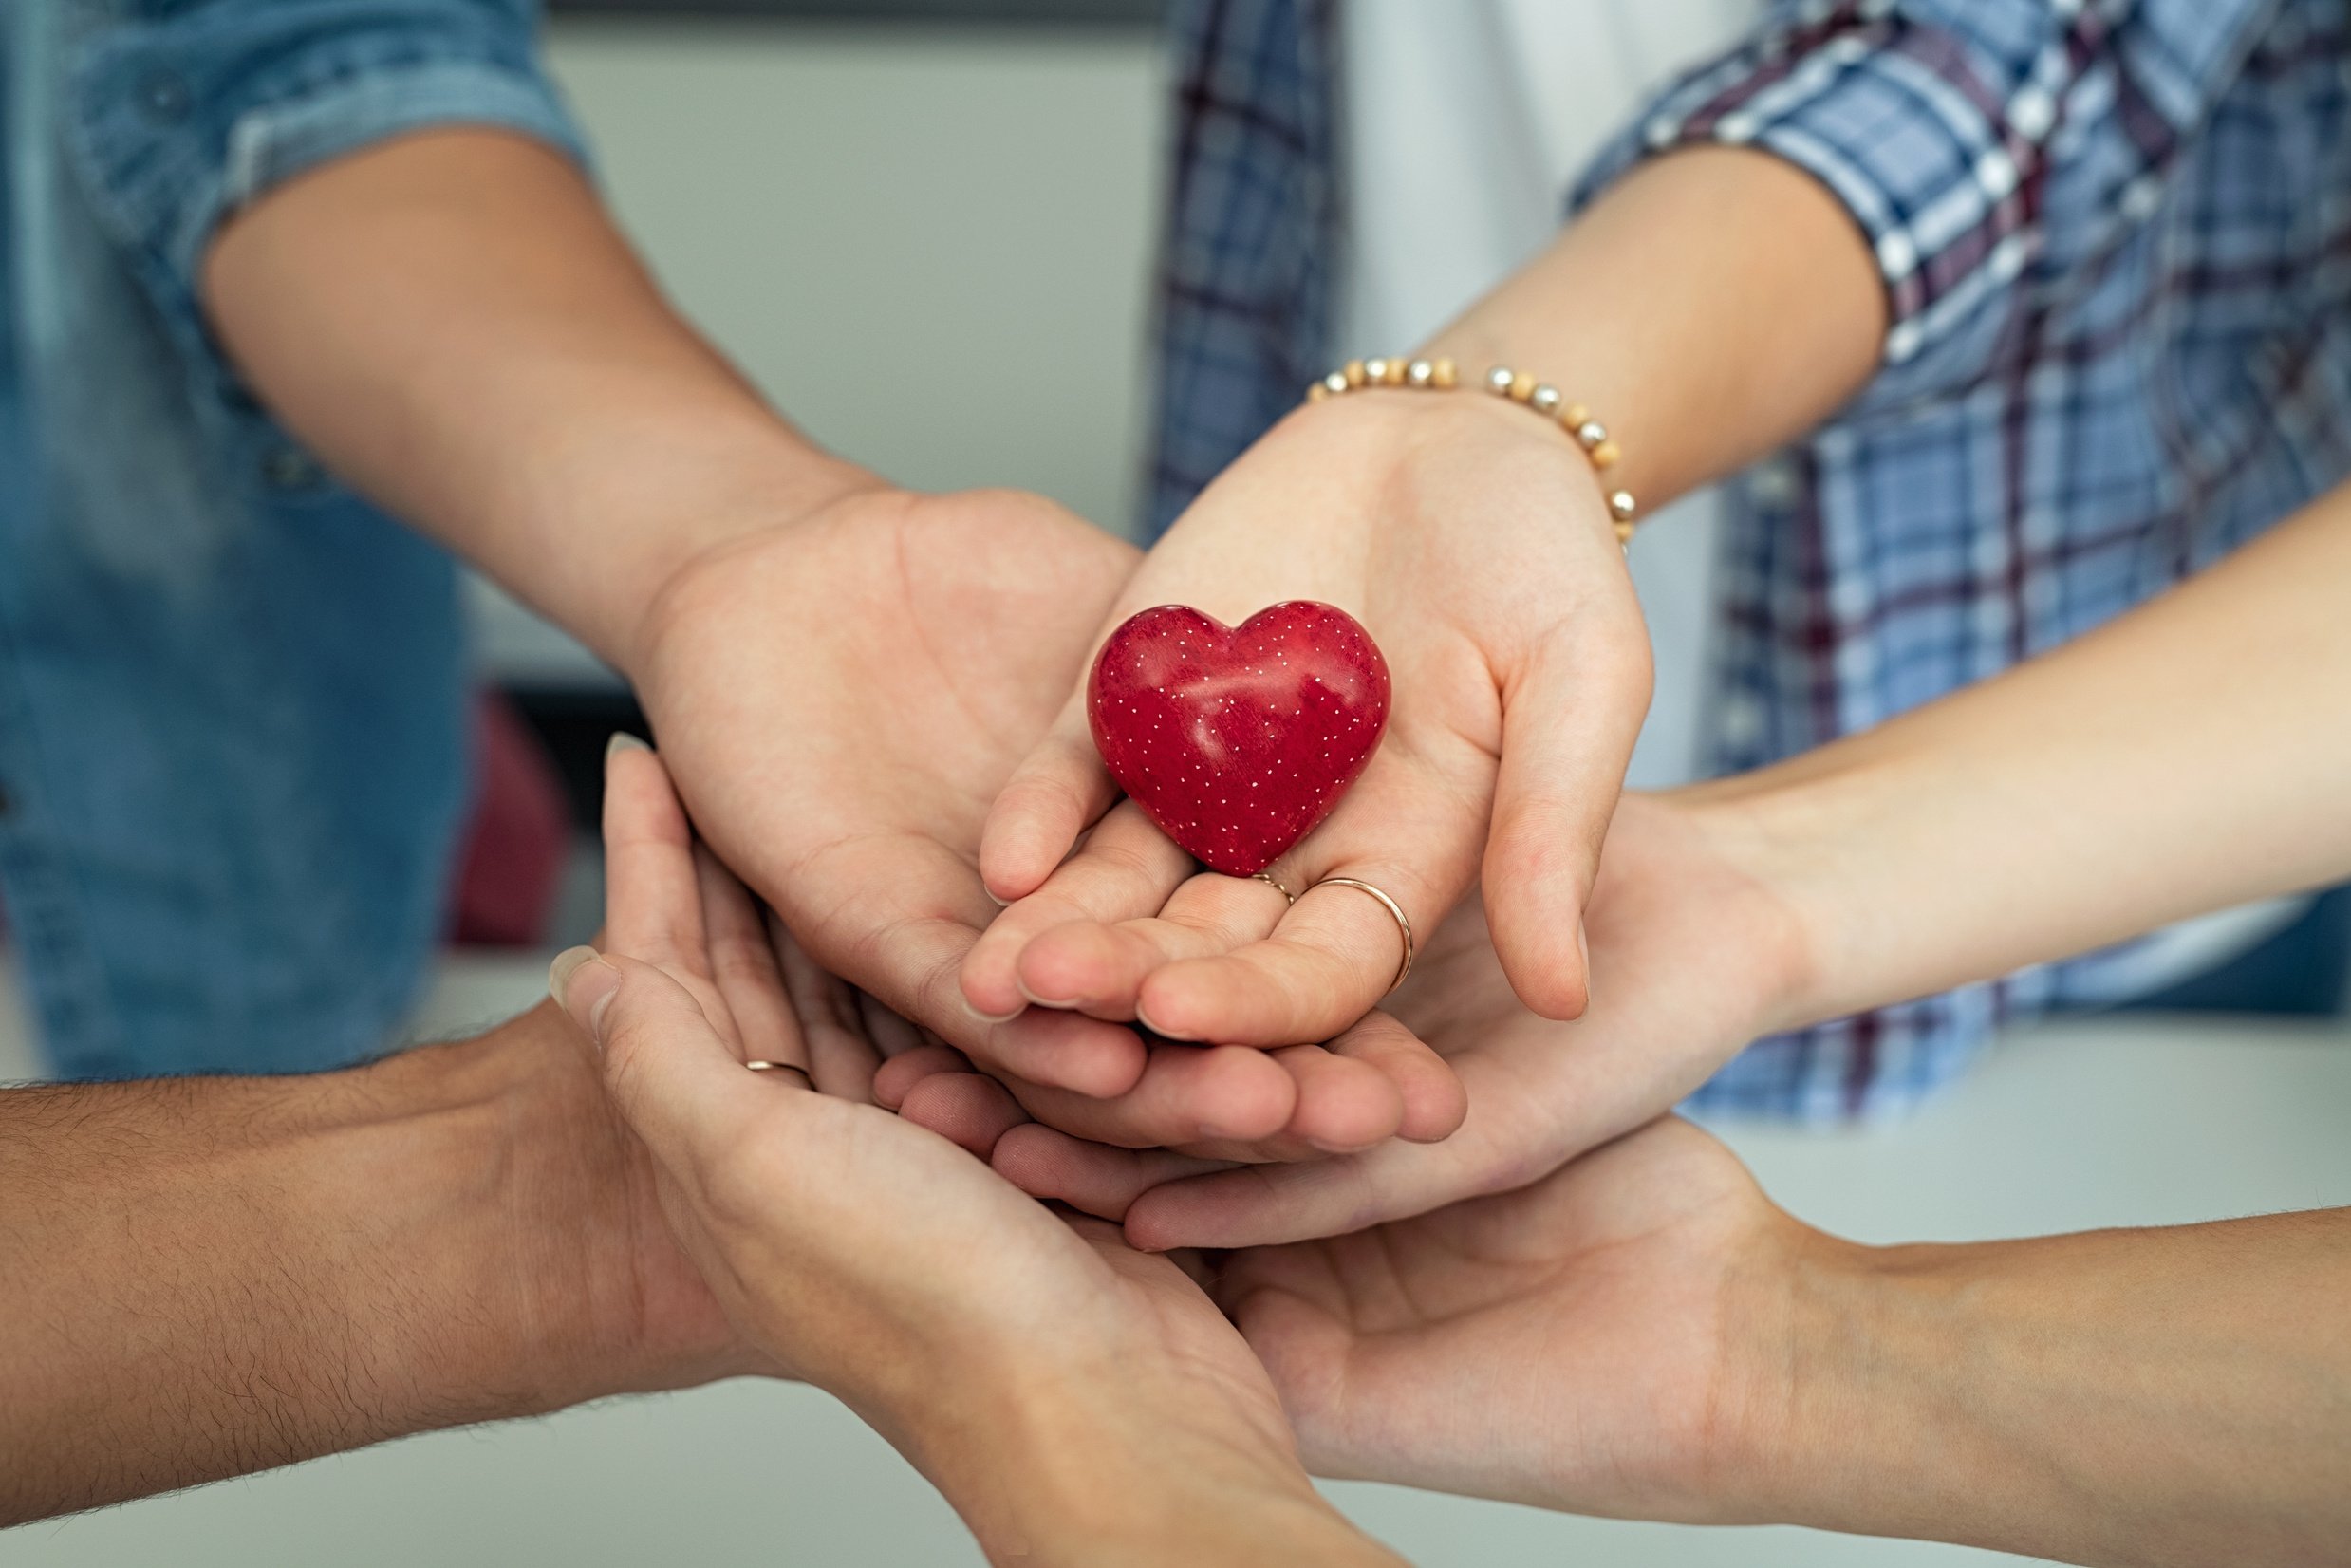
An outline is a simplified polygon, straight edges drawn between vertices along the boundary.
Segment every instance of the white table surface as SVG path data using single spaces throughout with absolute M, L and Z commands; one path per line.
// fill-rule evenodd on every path
M 887 1447 L 825 1396 L 802 1388 L 740 1381 L 688 1393 L 608 1403 L 537 1421 L 429 1436 L 118 1509 L 0 1534 L 0 1568 L 473 1565 L 930 1565 L 980 1561 L 954 1516 Z M 1780 1202 L 1802 1217 L 1863 1240 L 1961 1239 L 2118 1224 L 2185 1222 L 2261 1211 L 2351 1204 L 2351 1032 L 2129 1017 L 2044 1028 L 2016 1037 L 1969 1081 L 1904 1126 L 1831 1135 L 1734 1129 L 1731 1139 Z M 1786 1530 L 1707 1530 L 1592 1521 L 1369 1485 L 1339 1484 L 1331 1492 L 1365 1526 L 1422 1564 L 1459 1568 L 1554 1568 L 1574 1563 L 1809 1568 L 1992 1562 L 1997 1554 Z M 538 995 L 541 962 L 457 960 L 448 967 L 423 1026 L 442 1034 L 496 1018 Z M 22 1031 L 0 1007 L 0 1075 L 26 1060 Z

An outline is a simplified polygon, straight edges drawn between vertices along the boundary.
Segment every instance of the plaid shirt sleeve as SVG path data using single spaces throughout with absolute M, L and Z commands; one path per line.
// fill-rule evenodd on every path
M 1704 144 L 1758 147 L 1808 171 L 1844 205 L 1872 246 L 1885 287 L 1890 318 L 1881 372 L 1862 400 L 1874 405 L 1943 393 L 1980 382 L 2010 345 L 2028 270 L 2051 252 L 2076 260 L 2152 208 L 2132 190 L 2152 183 L 2227 85 L 2276 7 L 2268 0 L 1781 0 L 1756 38 L 1674 84 L 1601 154 L 1573 197 L 1579 207 L 1647 157 Z M 2077 182 L 2052 204 L 2053 182 Z

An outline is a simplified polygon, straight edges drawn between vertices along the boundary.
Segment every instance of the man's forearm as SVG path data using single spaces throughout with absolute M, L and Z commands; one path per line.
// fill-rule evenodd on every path
M 276 189 L 226 224 L 208 255 L 204 283 L 208 313 L 228 352 L 266 402 L 341 476 L 397 514 L 451 546 L 621 665 L 629 662 L 646 600 L 681 559 L 745 528 L 796 513 L 871 478 L 803 439 L 667 306 L 577 171 L 550 149 L 503 132 L 447 129 L 400 139 L 327 164 Z
M 2159 1230 L 2118 1231 L 1976 1245 L 1841 1249 L 1798 1293 L 1796 1353 L 1779 1364 L 1792 1416 L 1767 1437 L 1762 1463 L 1779 1500 L 1770 1516 L 1841 1530 L 1948 1540 L 2091 1564 L 2301 1564 L 2343 1560 L 2351 1550 L 2351 1211 L 2327 1211 Z
M 520 1020 L 481 1042 L 421 1051 L 354 1072 L 309 1077 L 182 1080 L 32 1089 L 0 1093 L 0 1524 L 102 1504 L 449 1425 L 545 1410 L 653 1375 L 636 1366 L 587 1367 L 593 1319 L 578 1220 L 610 1184 L 592 1132 L 566 1103 L 568 1071 L 546 1021 Z
M 2340 492 L 2167 595 L 2046 656 L 1873 730 L 1771 769 L 1687 792 L 1749 842 L 1757 874 L 1793 901 L 1814 953 L 1779 1026 L 1840 1015 L 2070 955 L 2205 910 L 2318 885 L 2351 874 L 2351 640 L 2342 596 L 2351 586 L 2351 492 Z
M 1469 376 L 1501 363 L 1557 383 L 1569 398 L 1594 408 L 1618 439 L 1626 459 L 1612 476 L 1651 508 L 1726 475 L 1811 430 L 1861 387 L 1878 362 L 1886 327 L 1885 292 L 1866 240 L 1844 208 L 1810 176 L 1763 152 L 1712 148 L 1677 153 L 1642 166 L 1601 198 L 1540 255 L 1433 338 L 1427 351 L 1453 356 Z

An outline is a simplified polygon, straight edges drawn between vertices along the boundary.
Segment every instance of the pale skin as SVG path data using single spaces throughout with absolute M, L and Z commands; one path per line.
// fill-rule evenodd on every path
M 1397 933 L 1371 901 L 1317 893 L 1288 915 L 1267 888 L 1188 875 L 1154 831 L 1121 839 L 1114 817 L 1053 884 L 1000 920 L 979 868 L 1007 895 L 1085 812 L 1022 837 L 1019 802 L 1055 799 L 1051 757 L 1070 758 L 1068 700 L 1096 637 L 1128 603 L 1182 594 L 1238 616 L 1255 600 L 1315 593 L 1361 608 L 1414 672 L 1392 759 L 1280 874 L 1353 868 L 1390 884 L 1426 933 L 1484 866 L 1506 965 L 1539 1012 L 1564 1017 L 1586 1003 L 1580 909 L 1647 689 L 1647 651 L 1592 473 L 1558 431 L 1475 397 L 1338 399 L 1270 435 L 1133 577 L 1132 555 L 1034 495 L 910 495 L 816 448 L 771 411 L 668 309 L 571 169 L 545 148 L 496 132 L 441 131 L 400 139 L 289 181 L 229 222 L 210 252 L 205 294 L 215 327 L 257 393 L 341 474 L 572 629 L 635 681 L 700 828 L 827 965 L 995 1074 L 1033 1115 L 1092 1139 L 1214 1152 L 1337 1154 L 1445 1137 L 1468 1111 L 1459 1083 L 1406 1030 L 1349 1031 L 1395 970 Z M 1690 153 L 1638 174 L 1544 257 L 1432 345 L 1463 356 L 1567 364 L 1633 453 L 1620 477 L 1658 501 L 1805 426 L 1864 377 L 1881 327 L 1874 271 L 1840 210 L 1802 177 L 1759 155 Z M 1672 235 L 1725 212 L 1770 218 L 1740 266 Z M 1603 309 L 1600 291 L 1663 275 L 1690 292 L 1688 309 Z M 1735 390 L 1800 341 L 1804 369 L 1746 402 Z M 1102 779 L 1081 767 L 1058 797 L 1100 807 Z M 1139 1017 L 1211 1050 L 1151 1046 L 1129 1025 Z M 1334 509 L 1333 485 L 1349 475 L 1382 505 Z M 1702 394 L 1666 370 L 1710 345 Z M 984 833 L 991 804 L 1040 736 L 1036 757 Z M 1267 510 L 1296 518 L 1293 551 L 1256 520 Z M 1491 549 L 1497 525 L 1524 548 Z
M 1010 1080 L 1114 1105 L 1113 1125 L 1136 1145 L 1277 1136 L 1300 1120 L 1335 1147 L 1360 1149 L 1404 1129 L 1432 1136 L 1459 1120 L 1459 1093 L 1441 1063 L 1410 1041 L 1369 1060 L 1325 1052 L 1149 1050 L 1130 1028 L 1063 1012 L 992 1022 L 968 1008 L 955 977 L 997 908 L 976 871 L 983 816 L 1022 755 L 1047 729 L 1135 554 L 1043 498 L 1010 491 L 917 495 L 820 450 L 776 415 L 665 304 L 573 168 L 544 146 L 502 133 L 456 129 L 405 136 L 330 163 L 275 189 L 228 222 L 210 250 L 204 281 L 211 324 L 256 393 L 344 477 L 576 633 L 636 684 L 702 833 L 761 891 L 826 966 Z
M 1601 478 L 1558 426 L 1483 392 L 1358 391 L 1301 409 L 1236 462 L 1156 546 L 1112 606 L 1111 621 L 1156 602 L 1186 602 L 1231 621 L 1283 597 L 1325 598 L 1362 619 L 1396 672 L 1395 720 L 1369 770 L 1332 816 L 1272 869 L 1294 891 L 1333 874 L 1359 877 L 1386 888 L 1426 933 L 1479 881 L 1498 950 L 1521 1000 L 1552 1019 L 1577 1017 L 1591 999 L 1579 933 L 1617 791 L 1649 699 L 1648 644 L 1607 513 Z M 1538 258 L 1417 351 L 1454 358 L 1471 383 L 1492 364 L 1528 370 L 1602 413 L 1627 457 L 1606 478 L 1657 507 L 1811 429 L 1857 389 L 1875 365 L 1886 325 L 1881 284 L 1861 234 L 1829 194 L 1785 163 L 1749 151 L 1702 150 L 1662 159 L 1629 177 Z M 1041 1001 L 1110 1019 L 1140 1018 L 1170 1037 L 1271 1045 L 1335 1036 L 1382 999 L 1401 957 L 1397 928 L 1378 905 L 1340 888 L 1285 903 L 1261 885 L 1203 873 L 1141 822 L 1113 813 L 1084 850 L 1062 862 L 1078 830 L 1110 805 L 1113 789 L 1090 743 L 1079 689 L 991 812 L 980 859 L 992 891 L 1018 902 L 966 960 L 963 990 L 983 1013 Z
M 1348 1229 L 1356 1233 L 1240 1253 L 1221 1291 L 1271 1372 L 1316 1468 L 1586 1511 L 1710 1521 L 1776 1521 L 1940 1539 L 2098 1564 L 2312 1563 L 2351 1552 L 2342 1465 L 2351 1434 L 2351 1209 L 1968 1246 L 1856 1247 L 1775 1210 L 1719 1143 L 1671 1119 L 1631 1133 L 1544 1176 L 1559 1137 L 1483 1122 L 1487 1073 L 1563 1111 L 1583 1137 L 1621 1074 L 1693 1083 L 1738 1039 L 2076 953 L 2176 917 L 2351 876 L 2351 725 L 2342 721 L 2351 681 L 2351 489 L 2342 490 L 2180 588 L 2055 653 L 1868 733 L 1757 775 L 1622 805 L 1593 917 L 1600 1001 L 1579 1023 L 1551 1024 L 1519 1005 L 1473 925 L 1458 920 L 1427 987 L 1398 999 L 1404 1016 L 1454 1058 L 1472 1092 L 1470 1122 L 1448 1145 L 1185 1177 L 1203 1164 L 1083 1146 L 1038 1126 L 997 1127 L 996 1163 L 1035 1188 L 1117 1215 L 1144 1244 L 1246 1245 Z
M 1675 1102 L 1747 1039 L 2095 947 L 2177 918 L 2332 880 L 2351 870 L 2351 823 L 2337 807 L 2351 784 L 2351 726 L 2328 722 L 2351 679 L 2340 594 L 2351 576 L 2351 495 L 2338 492 L 2173 592 L 2044 657 L 1861 735 L 1755 774 L 1621 803 L 1590 921 L 1595 975 L 1612 978 L 1583 1020 L 1557 1025 L 1505 999 L 1472 910 L 1431 942 L 1427 966 L 1393 1002 L 1395 1016 L 1448 1055 L 1470 1093 L 1467 1122 L 1446 1143 L 1231 1170 L 1215 1160 L 1080 1143 L 974 1091 L 923 1090 L 965 1112 L 952 1131 L 1033 1189 L 1125 1221 L 1139 1245 L 1239 1246 L 1327 1235 L 1521 1185 Z M 893 1065 L 877 1085 L 886 1100 L 913 1096 L 920 1076 L 953 1062 L 938 1052 Z M 2213 757 L 2263 759 L 2217 769 Z
M 1342 888 L 1286 902 L 1264 884 L 1202 873 L 1129 804 L 1114 806 L 1056 868 L 1073 832 L 1111 799 L 1074 694 L 990 813 L 980 858 L 993 892 L 1017 899 L 963 961 L 962 993 L 982 1015 L 1136 1020 L 1169 1037 L 1271 1047 L 1317 1039 L 1336 1057 L 1388 1055 L 1390 1081 L 1413 1084 L 1393 1142 L 1354 1154 L 1303 1112 L 1273 1138 L 1147 1139 L 1122 1111 L 998 1071 L 1006 1091 L 919 1081 L 954 1058 L 933 1052 L 884 1075 L 885 1100 L 977 1148 L 1034 1118 L 1007 1146 L 1008 1168 L 1047 1186 L 1071 1184 L 1049 1165 L 1090 1143 L 1175 1150 L 1125 1161 L 1127 1190 L 1206 1160 L 1284 1161 L 1283 1190 L 1314 1189 L 1316 1204 L 1264 1207 L 1274 1236 L 1307 1235 L 1407 1210 L 1360 1184 L 1376 1172 L 1447 1169 L 1446 1198 L 1515 1171 L 1521 1180 L 1668 1108 L 1742 1038 L 1728 1015 L 1693 1033 L 1658 1019 L 1656 1054 L 1560 1059 L 1529 1033 L 1453 1056 L 1461 1092 L 1413 1073 L 1411 997 L 1432 991 L 1442 916 L 1479 883 L 1493 946 L 1519 999 L 1544 1020 L 1611 1004 L 1590 980 L 1628 924 L 1609 914 L 1601 845 L 1649 693 L 1648 649 L 1596 475 L 1563 431 L 1486 393 L 1354 393 L 1300 409 L 1226 471 L 1143 562 L 1102 629 L 1140 606 L 1181 599 L 1234 620 L 1279 597 L 1324 597 L 1362 617 L 1399 673 L 1396 720 L 1379 756 L 1334 815 L 1272 868 L 1289 889 L 1347 874 L 1387 888 L 1413 920 L 1423 956 L 1412 987 L 1387 1002 L 1402 943 L 1384 908 Z M 1868 250 L 1841 207 L 1807 177 L 1760 153 L 1704 149 L 1666 158 L 1638 171 L 1421 351 L 1454 357 L 1471 381 L 1490 363 L 1539 368 L 1605 415 L 1628 456 L 1608 478 L 1659 506 L 1810 429 L 1867 381 L 1885 331 L 1882 289 Z M 1147 1204 L 1136 1235 L 1158 1237 Z M 1702 242 L 1731 231 L 1740 247 Z

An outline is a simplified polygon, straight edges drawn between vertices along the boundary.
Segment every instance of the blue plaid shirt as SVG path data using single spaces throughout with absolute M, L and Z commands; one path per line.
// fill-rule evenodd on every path
M 1777 6 L 1758 37 L 1671 86 L 1601 158 L 1576 196 L 1582 202 L 1645 159 L 1692 144 L 1752 145 L 1804 168 L 1838 197 L 1873 245 L 1891 309 L 1881 369 L 1867 389 L 1814 436 L 1729 486 L 1710 735 L 1716 771 L 1752 769 L 1862 729 L 2074 638 L 2206 566 L 2351 474 L 2351 0 L 1858 0 Z M 1152 507 L 1160 525 L 1294 399 L 1323 357 L 1333 239 L 1328 8 L 1298 0 L 1196 0 L 1179 7 L 1179 168 L 1161 333 L 1161 429 Z M 1951 1078 L 2007 1018 L 2118 999 L 2151 980 L 2127 947 L 1755 1043 L 1697 1094 L 1693 1108 L 1826 1119 L 1898 1111 Z

